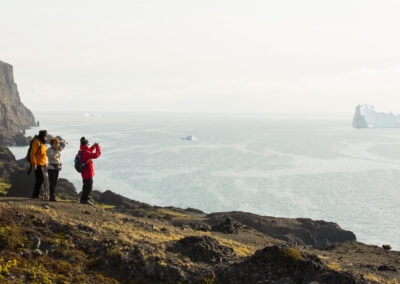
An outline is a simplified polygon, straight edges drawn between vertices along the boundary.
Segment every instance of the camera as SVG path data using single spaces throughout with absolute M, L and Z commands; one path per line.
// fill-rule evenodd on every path
M 61 140 L 59 144 L 60 147 L 64 148 L 66 145 L 66 144 L 65 140 Z

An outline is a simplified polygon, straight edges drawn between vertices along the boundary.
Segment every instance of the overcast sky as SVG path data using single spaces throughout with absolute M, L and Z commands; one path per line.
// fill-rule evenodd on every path
M 352 114 L 355 106 L 360 103 L 374 104 L 378 110 L 400 112 L 400 1 L 338 0 L 334 1 L 308 0 L 251 1 L 185 0 L 109 1 L 0 0 L 0 59 L 13 65 L 16 79 L 23 102 L 34 111 L 79 110 L 87 112 L 97 112 L 113 110 L 130 111 L 172 111 L 329 114 Z

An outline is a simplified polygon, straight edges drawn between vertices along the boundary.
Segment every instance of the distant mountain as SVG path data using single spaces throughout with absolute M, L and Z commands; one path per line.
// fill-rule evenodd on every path
M 9 146 L 18 145 L 26 145 L 29 140 L 22 135 L 22 131 L 35 125 L 35 118 L 31 111 L 22 104 L 17 88 L 17 86 L 14 81 L 13 68 L 10 64 L 0 61 L 0 145 L 5 145 Z
M 364 104 L 365 105 L 358 105 L 355 110 L 353 121 L 353 127 L 356 128 L 400 128 L 400 115 L 391 113 L 377 112 L 373 106 Z

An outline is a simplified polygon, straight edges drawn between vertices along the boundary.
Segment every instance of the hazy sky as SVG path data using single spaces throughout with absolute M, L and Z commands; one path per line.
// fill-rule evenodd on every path
M 34 111 L 63 110 L 78 110 L 93 112 L 112 110 L 153 111 L 248 112 L 268 113 L 351 114 L 358 103 L 374 104 L 378 110 L 400 112 L 400 1 L 339 0 L 334 1 L 308 0 L 251 1 L 181 0 L 105 1 L 0 0 L 0 60 L 13 64 L 16 79 L 23 102 Z

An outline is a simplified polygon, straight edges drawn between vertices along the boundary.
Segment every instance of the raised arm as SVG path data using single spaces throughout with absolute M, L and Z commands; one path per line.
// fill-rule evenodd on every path
M 92 148 L 95 147 L 95 151 L 94 153 L 90 152 L 87 152 L 86 154 L 88 159 L 94 159 L 98 158 L 101 154 L 101 150 L 99 145 L 95 146 L 90 147 Z

